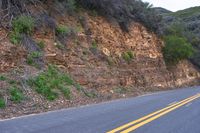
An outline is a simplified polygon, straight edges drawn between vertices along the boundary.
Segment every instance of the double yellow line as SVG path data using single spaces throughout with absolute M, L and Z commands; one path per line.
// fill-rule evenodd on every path
M 131 132 L 144 125 L 152 121 L 157 119 L 162 116 L 169 113 L 170 112 L 180 107 L 185 105 L 190 102 L 200 97 L 200 94 L 196 94 L 196 95 L 190 97 L 179 102 L 166 107 L 162 109 L 152 113 L 136 120 L 128 123 L 117 128 L 107 132 L 108 133 L 114 133 L 118 132 L 123 133 L 127 133 Z

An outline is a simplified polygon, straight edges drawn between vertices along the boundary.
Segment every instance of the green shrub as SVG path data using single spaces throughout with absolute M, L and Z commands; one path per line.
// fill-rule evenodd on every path
M 124 52 L 122 55 L 123 59 L 128 62 L 131 60 L 131 59 L 127 52 Z
M 21 35 L 23 33 L 27 34 L 31 34 L 32 30 L 33 32 L 34 24 L 34 19 L 32 17 L 28 16 L 21 16 L 17 18 L 12 21 L 13 30 L 9 36 L 11 43 L 15 44 L 19 44 L 20 43 L 22 38 Z
M 2 109 L 6 107 L 6 104 L 4 99 L 2 98 L 0 98 L 0 108 Z
M 30 56 L 28 54 L 27 61 L 26 59 L 27 64 L 32 65 L 34 65 L 34 59 Z
M 165 43 L 165 47 L 162 49 L 164 58 L 165 58 L 166 63 L 177 63 L 181 60 L 186 59 L 190 57 L 194 54 L 194 50 L 191 44 L 187 42 L 185 38 L 174 36 L 165 36 L 164 39 Z
M 134 57 L 134 55 L 132 51 L 126 51 L 128 52 L 123 52 L 122 56 L 125 61 L 130 62 Z
M 60 90 L 63 94 L 65 97 L 65 98 L 70 99 L 71 97 L 71 93 L 70 88 L 64 86 L 60 86 Z
M 42 57 L 42 53 L 38 51 L 33 51 L 35 52 L 30 52 L 32 53 L 28 54 L 27 61 L 26 59 L 27 64 L 37 67 L 37 62 L 36 64 L 35 59 Z
M 24 95 L 23 95 L 22 91 L 18 90 L 20 89 L 18 88 L 14 86 L 15 87 L 11 87 L 10 89 L 11 101 L 16 102 L 14 103 L 19 103 L 20 102 L 24 99 Z
M 36 44 L 42 49 L 44 49 L 45 45 L 45 42 L 44 41 L 40 41 Z
M 56 27 L 56 34 L 59 35 L 66 35 L 70 33 L 71 31 L 68 27 L 63 25 L 58 25 L 60 26 Z
M 32 58 L 38 58 L 42 56 L 42 53 L 38 51 L 33 51 L 35 52 L 31 52 L 30 55 Z
M 134 55 L 132 51 L 127 51 L 127 53 L 132 60 L 134 57 Z
M 0 81 L 5 81 L 7 78 L 5 76 L 1 75 L 0 76 Z
M 11 32 L 11 34 L 9 36 L 11 43 L 15 44 L 19 44 L 20 43 L 22 38 L 20 33 L 16 32 Z
M 51 101 L 57 98 L 59 93 L 57 92 L 59 91 L 68 99 L 70 99 L 71 95 L 70 97 L 71 92 L 70 91 L 70 87 L 74 86 L 75 87 L 79 90 L 80 90 L 80 86 L 73 81 L 70 76 L 66 74 L 61 72 L 54 66 L 50 65 L 46 71 L 40 74 L 36 77 L 31 79 L 28 81 L 29 85 L 35 88 L 36 92 L 37 92 L 45 97 L 46 99 Z
M 17 18 L 11 23 L 13 24 L 13 28 L 14 32 L 18 33 L 22 33 L 31 34 L 32 31 L 34 27 L 34 19 L 32 17 L 28 16 L 21 16 Z
M 97 49 L 98 46 L 96 41 L 93 41 L 92 43 L 92 47 L 93 49 Z

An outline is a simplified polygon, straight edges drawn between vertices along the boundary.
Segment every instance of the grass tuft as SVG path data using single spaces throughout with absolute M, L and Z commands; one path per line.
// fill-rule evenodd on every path
M 56 34 L 59 35 L 66 35 L 70 33 L 71 31 L 68 27 L 63 25 L 59 25 L 56 29 Z
M 44 49 L 45 45 L 45 42 L 44 41 L 40 41 L 36 44 L 42 49 Z
M 37 92 L 42 95 L 48 100 L 50 101 L 54 100 L 59 97 L 59 93 L 57 92 L 60 92 L 68 99 L 72 98 L 71 97 L 70 87 L 71 88 L 73 86 L 77 88 L 77 90 L 80 90 L 81 86 L 74 82 L 70 76 L 66 74 L 59 71 L 58 68 L 52 65 L 49 65 L 47 70 L 40 74 L 38 76 L 31 79 L 28 82 L 31 87 L 35 88 L 36 92 Z
M 134 57 L 134 53 L 131 51 L 126 51 L 128 52 L 124 52 L 122 55 L 123 59 L 128 62 L 130 62 Z
M 11 101 L 16 102 L 14 103 L 18 103 L 21 102 L 24 98 L 24 96 L 21 90 L 18 89 L 20 88 L 18 88 L 14 86 L 10 88 Z
M 6 104 L 4 99 L 2 98 L 0 98 L 0 109 L 2 109 L 6 107 Z
M 13 19 L 12 25 L 13 23 L 13 30 L 17 33 L 22 33 L 31 34 L 31 31 L 32 33 L 34 27 L 34 23 L 35 23 L 33 18 L 29 16 L 25 16 L 23 15 L 19 17 L 14 20 Z
M 0 81 L 5 81 L 7 78 L 5 76 L 1 75 L 0 76 Z
M 20 16 L 12 21 L 13 30 L 9 36 L 11 43 L 16 44 L 20 44 L 22 39 L 22 34 L 31 34 L 33 30 L 34 26 L 35 23 L 33 18 L 29 16 L 25 16 L 23 15 L 21 16 Z

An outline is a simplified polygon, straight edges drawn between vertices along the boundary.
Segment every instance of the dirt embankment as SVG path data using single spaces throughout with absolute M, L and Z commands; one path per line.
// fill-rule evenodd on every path
M 66 49 L 62 49 L 58 48 L 53 36 L 51 34 L 45 35 L 43 33 L 37 32 L 33 35 L 34 40 L 40 40 L 44 41 L 44 54 L 43 58 L 46 65 L 51 64 L 57 65 L 63 71 L 69 73 L 75 81 L 79 83 L 86 91 L 94 94 L 92 98 L 87 97 L 83 93 L 72 89 L 72 99 L 67 100 L 62 97 L 50 102 L 43 97 L 28 86 L 24 85 L 22 81 L 31 76 L 36 75 L 42 71 L 26 64 L 27 52 L 22 46 L 10 44 L 9 39 L 0 40 L 0 72 L 13 80 L 16 80 L 20 85 L 26 98 L 20 103 L 13 103 L 10 99 L 7 91 L 10 84 L 5 81 L 0 81 L 1 92 L 7 103 L 6 108 L 0 110 L 0 118 L 6 118 L 26 114 L 34 113 L 84 104 L 103 101 L 122 97 L 133 96 L 156 90 L 164 90 L 170 88 L 194 85 L 199 84 L 200 74 L 190 62 L 185 60 L 174 66 L 166 66 L 161 51 L 163 44 L 161 40 L 154 34 L 147 31 L 141 24 L 132 24 L 129 33 L 123 32 L 117 24 L 109 22 L 101 17 L 88 15 L 88 13 L 80 14 L 86 18 L 85 25 L 81 25 L 78 19 L 66 16 L 58 18 L 58 23 L 71 27 L 79 28 L 76 37 L 71 38 L 66 40 Z M 2 36 L 5 34 L 1 31 Z
M 55 57 L 46 58 L 51 62 L 52 61 L 56 62 L 61 56 L 60 64 L 66 67 L 67 69 L 79 83 L 89 89 L 94 89 L 100 92 L 108 94 L 115 88 L 122 86 L 123 87 L 145 88 L 150 90 L 158 88 L 163 89 L 165 88 L 176 87 L 198 83 L 199 79 L 199 72 L 195 68 L 190 62 L 185 60 L 181 62 L 175 66 L 166 66 L 163 58 L 162 51 L 163 42 L 154 34 L 147 31 L 142 25 L 138 24 L 133 24 L 130 29 L 130 33 L 125 33 L 121 30 L 117 24 L 110 23 L 101 17 L 92 17 L 85 14 L 87 18 L 87 27 L 91 34 L 92 35 L 87 35 L 81 32 L 76 39 L 81 43 L 78 46 L 73 44 L 69 45 L 70 49 L 70 52 L 64 56 L 59 52 L 54 50 L 51 54 L 55 53 Z M 128 52 L 132 52 L 134 57 L 130 61 L 126 61 L 123 54 Z M 93 50 L 93 43 L 95 42 L 97 46 Z

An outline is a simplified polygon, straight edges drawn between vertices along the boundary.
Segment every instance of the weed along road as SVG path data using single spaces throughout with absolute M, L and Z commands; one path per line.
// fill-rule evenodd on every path
M 160 92 L 133 98 L 123 99 L 92 105 L 84 106 L 76 108 L 65 109 L 36 115 L 31 115 L 12 119 L 8 120 L 0 120 L 0 133 L 127 133 L 131 132 L 136 133 L 200 133 L 200 87 L 190 87 L 192 88 L 187 88 L 170 91 Z

